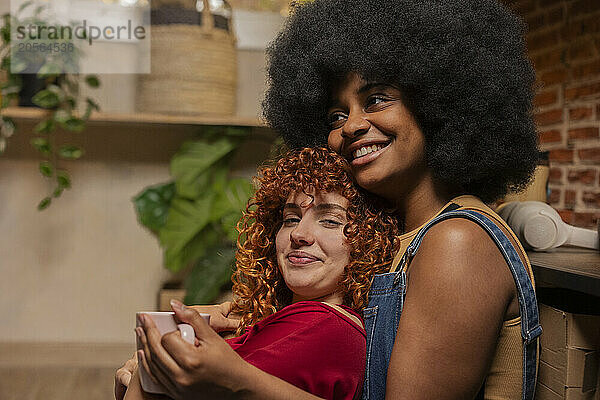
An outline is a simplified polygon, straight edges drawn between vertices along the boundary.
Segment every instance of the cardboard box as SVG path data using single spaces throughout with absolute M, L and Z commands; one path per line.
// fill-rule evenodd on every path
M 566 388 L 577 388 L 584 392 L 594 391 L 597 385 L 598 355 L 598 351 L 584 351 L 576 349 L 568 349 L 566 353 L 566 366 L 560 366 L 554 365 L 544 359 L 540 359 L 538 381 L 557 393 L 561 393 Z
M 549 306 L 544 304 L 539 304 L 539 310 L 541 323 L 544 331 L 541 340 L 542 346 L 547 348 L 554 349 L 575 348 L 589 350 L 599 350 L 600 338 L 600 316 L 570 313 Z
M 540 303 L 540 319 L 543 329 L 543 333 L 540 340 L 541 349 L 536 396 L 536 400 L 553 400 L 558 399 L 581 400 L 594 400 L 596 395 L 599 377 L 598 372 L 600 361 L 600 316 L 577 314 L 566 312 Z
M 596 400 L 594 391 L 585 393 L 581 392 L 578 388 L 566 388 L 562 394 L 557 393 L 548 388 L 542 383 L 538 382 L 536 389 L 536 400 Z

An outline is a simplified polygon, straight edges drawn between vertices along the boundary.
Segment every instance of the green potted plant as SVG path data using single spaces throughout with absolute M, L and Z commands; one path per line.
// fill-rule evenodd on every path
M 185 272 L 186 302 L 196 304 L 212 302 L 218 295 L 222 286 L 230 281 L 238 233 L 235 227 L 252 192 L 252 185 L 249 179 L 230 177 L 230 162 L 236 150 L 249 133 L 250 128 L 212 127 L 203 130 L 201 139 L 183 144 L 178 153 L 172 158 L 170 168 L 173 181 L 146 188 L 133 199 L 139 222 L 154 233 L 164 251 L 164 266 L 172 272 Z
M 30 141 L 32 146 L 39 152 L 43 159 L 39 164 L 39 171 L 46 178 L 55 180 L 54 188 L 38 203 L 38 209 L 43 210 L 51 204 L 53 198 L 60 197 L 63 191 L 71 187 L 71 181 L 68 171 L 60 168 L 60 161 L 79 159 L 84 153 L 83 148 L 67 143 L 59 144 L 56 133 L 57 127 L 74 132 L 82 132 L 93 110 L 99 110 L 97 103 L 91 98 L 80 99 L 79 73 L 64 73 L 63 71 L 76 71 L 73 65 L 79 60 L 80 52 L 73 43 L 65 39 L 58 40 L 49 38 L 47 33 L 40 35 L 29 35 L 15 44 L 11 39 L 11 29 L 15 27 L 26 27 L 30 25 L 51 27 L 57 25 L 43 15 L 48 6 L 43 5 L 35 8 L 30 16 L 22 17 L 23 13 L 33 6 L 33 2 L 24 2 L 15 15 L 8 14 L 2 15 L 3 25 L 0 29 L 0 71 L 4 73 L 5 79 L 0 86 L 0 111 L 16 103 L 23 106 L 33 105 L 48 110 L 45 117 L 34 127 L 34 136 Z M 14 120 L 3 114 L 0 120 L 0 154 L 5 150 L 8 140 L 16 129 Z M 60 48 L 64 46 L 73 46 L 69 57 L 45 57 L 40 49 L 55 44 Z M 99 79 L 94 75 L 87 75 L 84 79 L 85 84 L 93 88 L 100 87 Z M 84 107 L 83 114 L 77 111 Z

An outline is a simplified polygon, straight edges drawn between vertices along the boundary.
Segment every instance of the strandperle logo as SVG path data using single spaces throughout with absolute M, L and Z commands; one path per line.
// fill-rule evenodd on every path
M 149 0 L 10 0 L 11 70 L 27 74 L 36 73 L 40 70 L 67 73 L 99 74 L 106 73 L 133 74 L 144 74 L 150 72 L 151 47 L 151 9 Z
M 146 30 L 144 26 L 133 26 L 132 21 L 128 20 L 126 25 L 109 26 L 111 25 L 101 27 L 93 25 L 88 25 L 87 20 L 83 20 L 81 24 L 76 24 L 73 26 L 36 25 L 32 24 L 25 26 L 20 25 L 16 27 L 16 40 L 33 40 L 37 39 L 58 40 L 70 40 L 74 39 L 87 40 L 88 44 L 91 46 L 95 40 L 142 40 L 146 38 Z

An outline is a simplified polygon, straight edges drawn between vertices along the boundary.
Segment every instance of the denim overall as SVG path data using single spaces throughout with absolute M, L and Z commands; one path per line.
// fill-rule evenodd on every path
M 396 272 L 375 275 L 370 289 L 368 306 L 363 312 L 365 327 L 367 335 L 367 354 L 365 378 L 362 396 L 364 400 L 376 400 L 385 399 L 387 371 L 403 306 L 407 284 L 407 278 L 404 267 L 415 255 L 426 232 L 436 223 L 451 218 L 466 218 L 479 224 L 492 238 L 502 253 L 511 271 L 517 288 L 521 320 L 521 332 L 524 343 L 522 400 L 532 400 L 534 396 L 536 373 L 538 337 L 542 331 L 539 321 L 538 308 L 534 290 L 526 269 L 511 242 L 495 223 L 481 213 L 469 210 L 456 210 L 457 206 L 453 204 L 423 227 L 409 245 Z M 477 398 L 483 398 L 483 386 Z

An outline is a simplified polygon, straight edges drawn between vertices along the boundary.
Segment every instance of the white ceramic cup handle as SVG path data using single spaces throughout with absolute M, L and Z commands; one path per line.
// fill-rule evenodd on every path
M 194 330 L 192 326 L 188 324 L 177 324 L 178 328 L 181 334 L 181 337 L 187 342 L 191 344 L 194 344 L 195 340 L 195 334 Z

